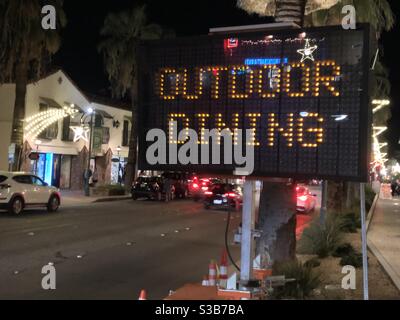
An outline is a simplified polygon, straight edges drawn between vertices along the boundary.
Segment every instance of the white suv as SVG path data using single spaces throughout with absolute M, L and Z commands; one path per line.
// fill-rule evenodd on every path
M 50 186 L 37 176 L 27 173 L 18 172 L 14 173 L 0 171 L 0 209 L 7 210 L 11 213 L 17 215 L 22 213 L 24 209 L 30 207 L 45 207 L 49 212 L 53 212 L 57 211 L 61 203 L 61 198 L 59 189 Z

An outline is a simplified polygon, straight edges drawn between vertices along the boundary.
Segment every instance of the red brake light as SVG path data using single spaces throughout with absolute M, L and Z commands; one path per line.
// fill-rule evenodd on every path
M 209 191 L 207 191 L 206 190 L 205 195 L 213 195 L 213 193 Z
M 198 189 L 199 187 L 200 186 L 196 183 L 195 183 L 191 186 L 195 189 Z
M 235 198 L 237 195 L 234 193 L 228 193 L 224 195 L 231 198 Z
M 208 187 L 202 187 L 202 189 L 203 191 L 207 191 L 208 189 Z

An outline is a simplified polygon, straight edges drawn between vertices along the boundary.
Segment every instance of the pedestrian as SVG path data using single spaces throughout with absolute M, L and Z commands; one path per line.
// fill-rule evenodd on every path
M 391 183 L 391 189 L 392 197 L 394 197 L 398 195 L 399 195 L 399 179 L 393 179 Z
M 171 189 L 172 188 L 171 181 L 172 180 L 167 177 L 165 177 L 163 187 L 163 191 L 165 194 L 165 202 L 168 202 L 172 200 Z
M 83 174 L 84 190 L 86 196 L 90 196 L 90 183 L 93 173 L 91 169 L 89 168 L 85 169 L 85 170 Z

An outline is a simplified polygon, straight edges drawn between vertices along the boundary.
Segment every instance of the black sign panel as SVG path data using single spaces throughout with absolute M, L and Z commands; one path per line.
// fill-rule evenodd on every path
M 179 131 L 191 128 L 199 135 L 199 149 L 209 141 L 203 140 L 203 129 L 230 129 L 235 139 L 239 129 L 250 129 L 253 135 L 251 140 L 243 142 L 243 147 L 250 142 L 254 148 L 254 175 L 269 177 L 318 178 L 359 181 L 367 180 L 370 134 L 369 81 L 371 56 L 369 26 L 362 26 L 355 30 L 344 30 L 340 28 L 315 28 L 302 31 L 296 30 L 219 35 L 146 42 L 141 47 L 139 61 L 139 134 L 139 168 L 145 170 L 169 170 L 231 174 L 237 166 L 228 164 L 222 159 L 221 164 L 208 164 L 199 160 L 184 165 L 170 162 L 170 145 L 158 152 L 166 152 L 166 162 L 150 163 L 146 153 L 154 142 L 145 140 L 151 129 L 164 130 L 167 144 L 175 144 L 178 150 L 184 145 L 185 141 L 172 136 L 170 130 L 171 123 L 176 122 Z

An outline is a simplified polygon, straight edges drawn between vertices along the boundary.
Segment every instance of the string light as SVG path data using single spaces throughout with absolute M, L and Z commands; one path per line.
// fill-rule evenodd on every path
M 26 137 L 30 138 L 30 139 L 34 140 L 44 131 L 49 127 L 60 120 L 66 117 L 70 116 L 74 116 L 78 111 L 73 107 L 65 107 L 62 109 L 52 109 L 47 111 L 41 112 L 25 119 L 24 122 L 27 124 L 24 129 Z
M 308 59 L 314 61 L 314 59 L 313 54 L 316 49 L 317 51 L 318 46 L 317 45 L 311 46 L 310 41 L 310 39 L 306 39 L 306 43 L 304 49 L 301 49 L 297 50 L 298 53 L 302 55 L 301 62 L 301 63 Z

